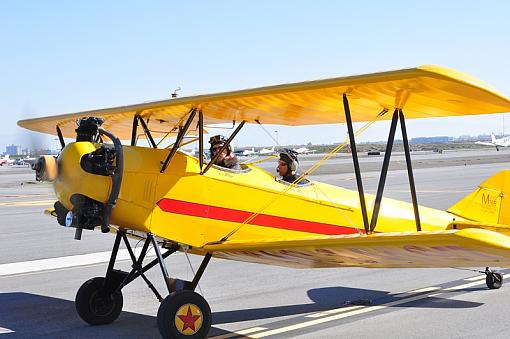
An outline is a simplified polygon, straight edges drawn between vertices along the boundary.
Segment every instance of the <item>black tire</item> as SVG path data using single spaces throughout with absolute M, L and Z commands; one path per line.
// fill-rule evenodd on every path
M 84 321 L 91 325 L 109 324 L 116 320 L 122 310 L 123 304 L 123 294 L 119 291 L 115 292 L 112 294 L 105 294 L 104 287 L 105 277 L 95 277 L 85 282 L 79 289 L 76 295 L 75 304 L 77 312 Z
M 503 282 L 503 278 L 502 274 L 493 272 L 489 273 L 488 273 L 486 277 L 486 284 L 489 289 L 498 289 L 502 286 Z
M 158 329 L 163 338 L 205 338 L 211 326 L 211 311 L 209 306 L 205 299 L 200 295 L 192 291 L 186 290 L 182 290 L 173 293 L 168 296 L 161 302 L 157 316 Z M 185 322 L 176 320 L 180 313 L 181 317 L 187 311 L 189 315 L 194 317 L 199 316 L 199 318 L 192 319 L 192 326 L 185 326 Z M 201 314 L 201 318 L 197 311 L 197 308 Z M 192 309 L 190 307 L 197 307 Z

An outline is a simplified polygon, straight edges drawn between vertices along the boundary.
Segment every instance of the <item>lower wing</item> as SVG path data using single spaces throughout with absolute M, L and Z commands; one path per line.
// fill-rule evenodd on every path
M 383 233 L 368 235 L 353 235 L 325 236 L 296 239 L 256 241 L 243 241 L 235 240 L 219 243 L 209 244 L 202 248 L 192 251 L 198 253 L 210 252 L 215 257 L 233 260 L 299 268 L 350 267 L 406 268 L 417 267 L 473 267 L 477 266 L 510 267 L 510 237 L 495 231 L 476 228 L 459 229 L 439 231 L 408 233 Z

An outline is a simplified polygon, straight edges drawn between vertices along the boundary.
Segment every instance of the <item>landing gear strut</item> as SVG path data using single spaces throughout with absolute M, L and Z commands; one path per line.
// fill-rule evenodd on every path
M 503 282 L 503 277 L 501 273 L 498 273 L 490 270 L 487 266 L 486 269 L 483 273 L 487 274 L 486 275 L 486 284 L 489 289 L 498 289 L 502 286 Z
M 172 245 L 162 254 L 155 238 L 149 233 L 142 248 L 140 255 L 136 257 L 124 231 L 118 230 L 107 271 L 105 277 L 96 277 L 85 282 L 77 292 L 75 303 L 78 314 L 83 320 L 91 325 L 109 324 L 115 321 L 122 311 L 123 301 L 122 288 L 141 276 L 161 304 L 158 311 L 157 318 L 158 329 L 164 338 L 205 338 L 211 326 L 211 311 L 209 305 L 203 297 L 194 291 L 211 258 L 212 254 L 206 254 L 192 282 L 173 279 L 169 276 L 164 259 L 179 249 L 179 245 Z M 146 271 L 159 264 L 170 294 L 164 299 L 145 275 Z M 128 272 L 114 269 L 116 259 L 121 240 L 123 240 L 132 260 L 132 270 Z M 153 245 L 157 258 L 144 266 L 143 261 L 147 253 L 150 244 Z

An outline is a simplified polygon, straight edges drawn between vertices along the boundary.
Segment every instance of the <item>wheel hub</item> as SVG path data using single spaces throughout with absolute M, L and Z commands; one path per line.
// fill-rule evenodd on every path
M 190 303 L 186 303 L 179 308 L 176 313 L 174 321 L 176 327 L 178 331 L 184 335 L 193 335 L 199 331 L 202 326 L 203 318 L 202 312 L 198 306 L 194 304 Z
M 112 295 L 107 295 L 100 293 L 95 293 L 95 294 L 91 299 L 91 309 L 94 313 L 95 315 L 100 316 L 106 316 L 110 314 L 114 308 L 114 301 Z

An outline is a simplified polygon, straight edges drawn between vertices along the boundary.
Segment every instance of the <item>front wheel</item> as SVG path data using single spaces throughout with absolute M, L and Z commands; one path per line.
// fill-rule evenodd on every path
M 105 282 L 105 277 L 95 277 L 85 282 L 79 289 L 76 295 L 75 304 L 77 312 L 84 321 L 91 325 L 109 324 L 116 320 L 122 311 L 123 303 L 123 296 L 121 291 L 116 291 L 112 293 L 106 292 L 104 288 Z
M 157 318 L 158 328 L 161 335 L 165 338 L 205 338 L 211 326 L 211 311 L 209 305 L 203 297 L 195 292 L 187 290 L 180 290 L 169 295 L 162 301 L 158 311 Z

